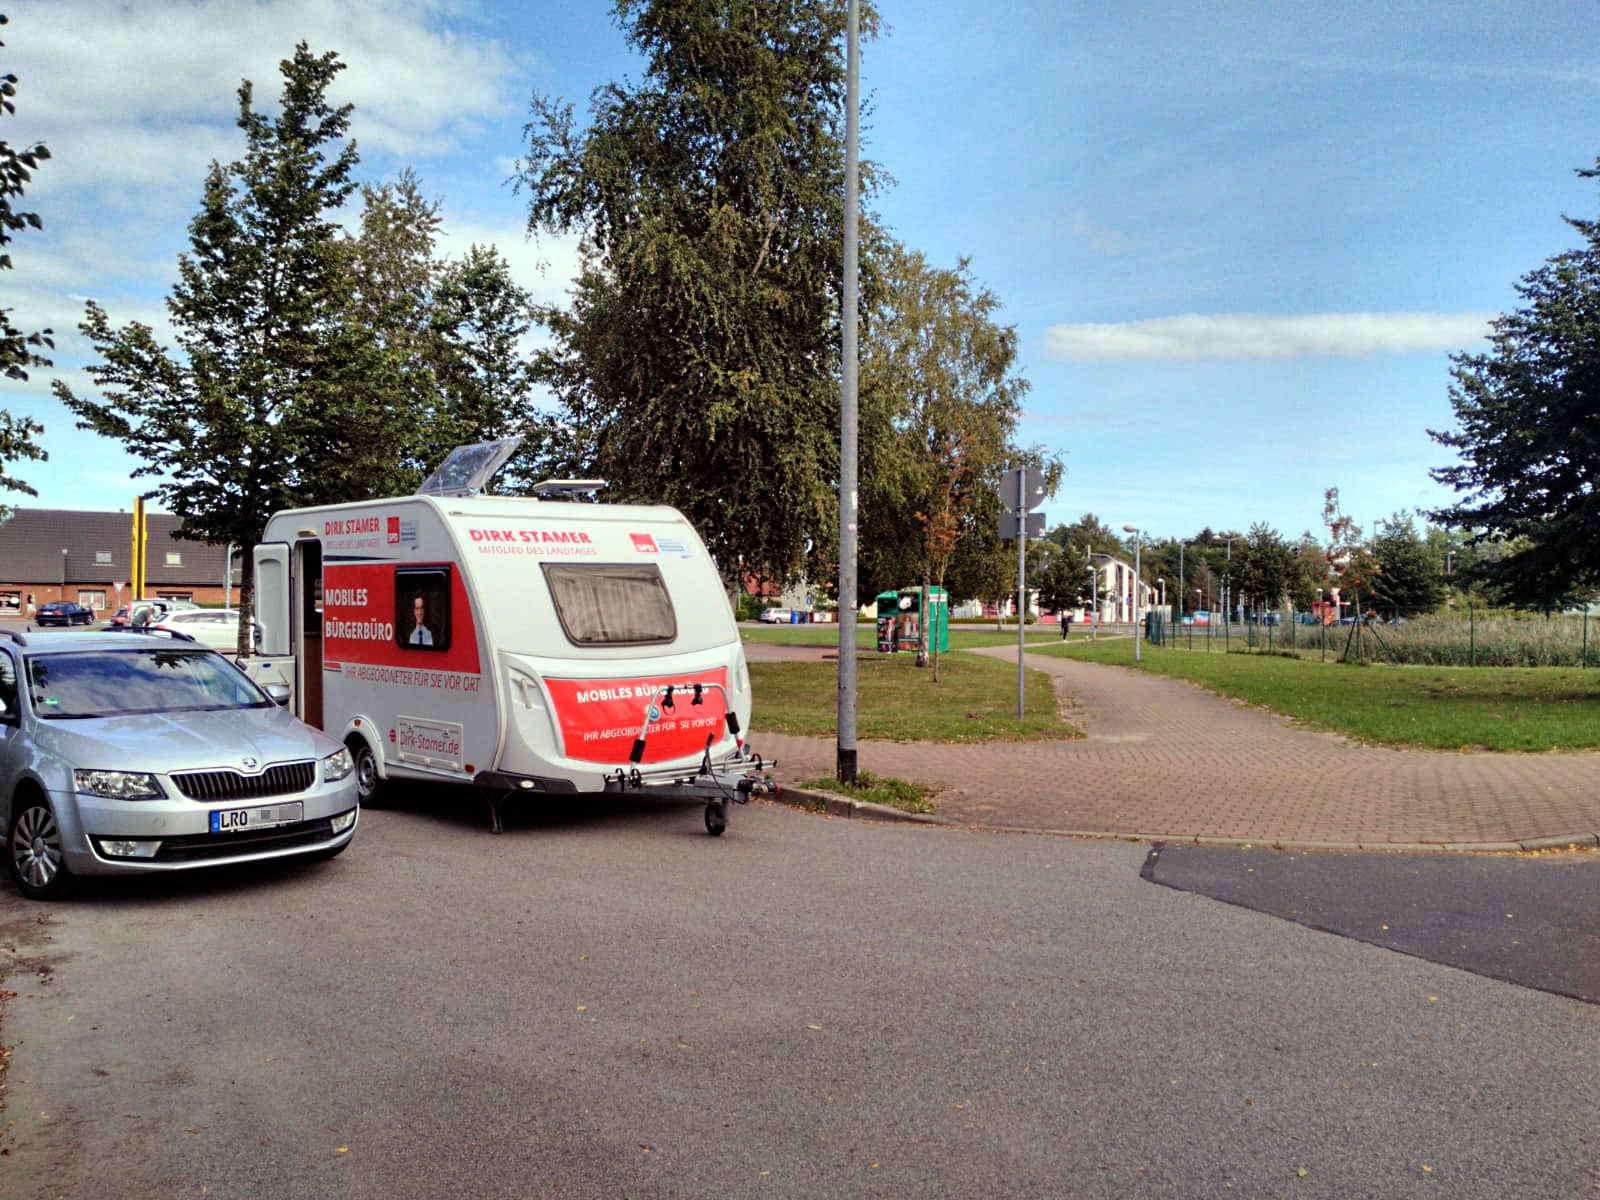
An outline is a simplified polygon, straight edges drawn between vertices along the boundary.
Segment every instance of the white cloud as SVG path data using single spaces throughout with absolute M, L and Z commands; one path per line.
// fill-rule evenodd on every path
M 8 36 L 8 67 L 21 77 L 16 130 L 20 140 L 44 139 L 52 148 L 54 181 L 40 177 L 40 189 L 92 182 L 109 191 L 179 181 L 195 193 L 206 162 L 236 158 L 242 143 L 234 124 L 240 80 L 251 79 L 257 110 L 274 111 L 282 84 L 279 65 L 303 39 L 315 54 L 334 49 L 346 65 L 329 90 L 331 104 L 353 103 L 352 135 L 363 149 L 409 158 L 446 154 L 479 132 L 486 121 L 505 119 L 516 111 L 527 66 L 501 42 L 462 30 L 461 17 L 477 12 L 477 5 L 436 0 L 213 0 L 148 0 L 138 5 L 110 5 L 101 0 L 58 0 L 25 15 Z
M 517 115 L 530 65 L 488 22 L 483 0 L 145 0 L 138 5 L 98 0 L 54 0 L 17 16 L 6 31 L 7 68 L 21 79 L 10 135 L 15 142 L 45 141 L 53 153 L 29 182 L 25 207 L 42 215 L 43 233 L 28 232 L 12 248 L 18 270 L 7 275 L 7 303 L 21 326 L 56 330 L 56 362 L 67 364 L 90 353 L 76 329 L 86 296 L 101 301 L 115 327 L 135 319 L 151 324 L 163 342 L 172 340 L 161 298 L 172 286 L 187 224 L 199 205 L 207 163 L 240 158 L 245 142 L 235 123 L 240 79 L 253 80 L 255 109 L 274 113 L 282 85 L 279 65 L 303 38 L 316 53 L 334 49 L 348 66 L 331 84 L 329 103 L 355 105 L 351 133 L 364 155 L 357 177 L 372 180 L 399 162 L 419 160 L 424 179 L 442 167 L 426 159 L 467 149 L 480 158 L 485 128 Z M 545 286 L 556 295 L 567 286 L 569 254 L 558 253 Z M 515 262 L 521 242 L 521 229 L 493 238 Z M 346 207 L 352 226 L 359 215 L 359 197 Z
M 1092 253 L 1108 256 L 1118 255 L 1127 252 L 1134 244 L 1133 239 L 1123 232 L 1099 224 L 1086 212 L 1078 211 L 1069 218 L 1069 230 Z
M 496 223 L 450 212 L 447 204 L 436 252 L 441 258 L 460 259 L 472 245 L 493 246 L 510 266 L 512 278 L 541 304 L 565 304 L 580 264 L 578 235 L 542 235 L 536 240 L 529 240 L 522 224 Z
M 1408 354 L 1457 350 L 1485 336 L 1495 313 L 1333 313 L 1286 317 L 1245 314 L 1187 315 L 1111 324 L 1059 324 L 1049 327 L 1044 336 L 1044 353 L 1059 361 L 1278 359 Z

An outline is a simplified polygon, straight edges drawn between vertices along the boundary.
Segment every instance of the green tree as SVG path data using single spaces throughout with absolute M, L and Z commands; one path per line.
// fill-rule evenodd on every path
M 1454 355 L 1449 394 L 1457 424 L 1451 431 L 1429 431 L 1431 438 L 1459 454 L 1460 463 L 1431 471 L 1433 478 L 1458 492 L 1458 503 L 1430 514 L 1435 521 L 1471 532 L 1472 542 L 1517 543 L 1514 551 L 1478 562 L 1475 577 L 1520 606 L 1547 609 L 1565 606 L 1600 587 L 1600 340 L 1600 222 L 1565 217 L 1585 245 L 1554 256 L 1522 278 L 1516 287 L 1524 306 L 1494 320 L 1487 353 Z M 1600 177 L 1600 159 L 1595 168 L 1577 171 L 1584 178 Z
M 700 0 L 615 0 L 615 20 L 646 61 L 642 83 L 605 85 L 592 95 L 588 129 L 576 130 L 571 106 L 535 95 L 518 185 L 528 196 L 530 233 L 581 231 L 583 260 L 570 307 L 542 312 L 555 344 L 541 362 L 570 436 L 546 454 L 553 466 L 606 475 L 619 498 L 675 504 L 693 520 L 733 587 L 741 571 L 789 582 L 806 571 L 820 578 L 835 558 L 840 288 L 842 254 L 845 72 L 842 51 L 845 11 L 839 0 L 774 0 L 761 4 Z M 866 4 L 861 27 L 871 36 L 876 12 Z
M 1389 519 L 1372 538 L 1371 551 L 1379 569 L 1372 579 L 1373 603 L 1386 615 L 1412 616 L 1432 611 L 1441 605 L 1445 596 L 1444 576 L 1439 556 L 1417 530 L 1410 515 L 1400 513 Z
M 190 251 L 179 256 L 179 279 L 167 301 L 177 345 L 175 354 L 158 343 L 151 328 L 136 322 L 114 330 L 103 308 L 90 300 L 81 329 L 101 360 L 87 369 L 102 397 L 79 397 L 58 380 L 54 392 L 84 427 L 118 441 L 143 464 L 133 474 L 159 478 L 154 493 L 183 521 L 178 535 L 213 544 L 232 543 L 244 548 L 243 610 L 253 606 L 252 549 L 269 514 L 280 508 L 367 497 L 386 482 L 395 457 L 381 444 L 394 414 L 373 412 L 362 376 L 373 365 L 371 346 L 349 319 L 351 272 L 334 215 L 352 191 L 357 148 L 344 142 L 351 106 L 329 107 L 325 93 L 343 66 L 334 52 L 314 56 L 302 42 L 282 65 L 281 112 L 274 119 L 253 109 L 253 86 L 247 79 L 238 90 L 238 124 L 247 142 L 244 158 L 226 166 L 213 163 L 206 177 L 201 208 L 190 224 Z M 246 649 L 247 616 L 241 621 L 240 650 Z
M 439 201 L 425 197 L 417 175 L 407 167 L 394 182 L 361 185 L 362 210 L 358 232 L 339 241 L 347 276 L 341 283 L 347 293 L 335 337 L 346 362 L 362 364 L 359 372 L 345 372 L 348 384 L 374 419 L 350 436 L 386 449 L 383 478 L 367 485 L 377 494 L 398 494 L 412 491 L 456 442 L 441 428 L 436 368 L 441 353 L 433 322 L 433 304 L 439 266 L 433 253 L 440 228 Z M 371 456 L 357 453 L 363 463 Z
M 1236 545 L 1232 567 L 1233 585 L 1237 595 L 1247 610 L 1257 612 L 1277 610 L 1291 593 L 1297 574 L 1294 550 L 1277 531 L 1262 523 L 1253 524 L 1241 545 Z
M 1326 599 L 1330 583 L 1330 570 L 1324 547 L 1309 530 L 1303 532 L 1293 548 L 1294 567 L 1289 594 L 1290 601 L 1299 609 L 1310 610 L 1314 602 Z
M 500 473 L 498 486 L 508 493 L 524 493 L 538 480 L 536 464 L 543 447 L 555 433 L 547 417 L 536 408 L 530 396 L 539 384 L 535 367 L 522 345 L 534 325 L 536 306 L 530 294 L 513 280 L 509 264 L 494 247 L 474 244 L 461 260 L 444 265 L 436 280 L 431 309 L 433 376 L 444 412 L 432 432 L 445 446 L 521 435 L 525 444 Z
M 1094 586 L 1091 561 L 1083 544 L 1070 542 L 1065 547 L 1059 546 L 1045 558 L 1031 581 L 1039 593 L 1041 607 L 1058 612 L 1090 604 Z M 1054 538 L 1044 544 L 1055 546 Z
M 28 228 L 42 229 L 42 221 L 36 212 L 15 210 L 13 202 L 21 199 L 39 163 L 51 158 L 47 146 L 39 142 L 19 149 L 0 138 L 0 269 L 14 269 L 9 250 L 14 234 Z M 0 489 L 38 495 L 34 488 L 9 472 L 12 464 L 22 460 L 45 461 L 48 456 L 35 440 L 45 429 L 37 421 L 0 410 Z M 13 309 L 0 309 L 0 374 L 15 381 L 27 381 L 29 368 L 51 367 L 50 360 L 39 355 L 40 348 L 53 348 L 52 329 L 24 332 L 13 324 Z M 17 77 L 10 73 L 0 76 L 0 113 L 14 117 Z M 8 24 L 8 18 L 0 13 L 0 25 Z M 0 505 L 0 519 L 10 510 Z
M 1069 525 L 1057 525 L 1045 535 L 1064 547 L 1073 544 L 1088 548 L 1092 552 L 1122 555 L 1124 548 L 1120 536 L 1093 513 L 1084 513 L 1077 521 Z
M 361 186 L 363 205 L 359 233 L 342 241 L 350 292 L 339 337 L 351 362 L 366 364 L 349 386 L 361 395 L 374 420 L 357 435 L 386 449 L 384 481 L 372 481 L 370 489 L 396 495 L 411 491 L 454 445 L 522 435 L 526 444 L 497 477 L 497 488 L 509 492 L 526 491 L 531 482 L 528 465 L 542 447 L 547 429 L 532 399 L 537 377 L 522 344 L 535 322 L 533 298 L 512 279 L 509 265 L 493 246 L 472 245 L 458 262 L 440 261 L 434 252 L 442 226 L 439 201 L 427 198 L 415 173 L 406 168 L 394 182 Z
M 933 268 L 921 254 L 896 246 L 888 250 L 878 302 L 870 312 L 861 386 L 874 410 L 887 412 L 872 470 L 863 481 L 861 512 L 862 543 L 896 548 L 900 570 L 926 587 L 946 585 L 951 564 L 965 542 L 981 547 L 997 538 L 997 493 L 1005 467 L 1020 456 L 1010 442 L 1028 384 L 1014 372 L 1017 343 L 1015 329 L 994 322 L 999 300 L 989 290 L 976 287 L 964 258 L 953 269 Z M 920 664 L 927 658 L 925 625 Z

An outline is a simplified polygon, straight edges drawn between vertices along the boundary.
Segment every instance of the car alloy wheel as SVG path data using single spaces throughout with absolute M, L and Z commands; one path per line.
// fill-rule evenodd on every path
M 70 888 L 70 874 L 66 865 L 59 826 L 49 805 L 41 800 L 24 800 L 14 813 L 7 839 L 10 865 L 20 890 L 27 898 L 42 900 L 62 896 Z

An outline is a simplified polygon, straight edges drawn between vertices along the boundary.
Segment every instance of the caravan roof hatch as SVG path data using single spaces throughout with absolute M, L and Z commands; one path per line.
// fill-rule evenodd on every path
M 480 494 L 489 480 L 513 454 L 523 440 L 520 436 L 501 440 L 458 446 L 453 449 L 442 464 L 424 481 L 414 494 L 456 497 L 465 497 Z

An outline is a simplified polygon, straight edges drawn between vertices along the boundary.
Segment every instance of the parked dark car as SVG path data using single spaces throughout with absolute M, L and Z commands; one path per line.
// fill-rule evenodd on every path
M 47 603 L 39 607 L 34 619 L 38 625 L 91 625 L 96 618 L 92 610 L 71 602 L 58 601 Z

